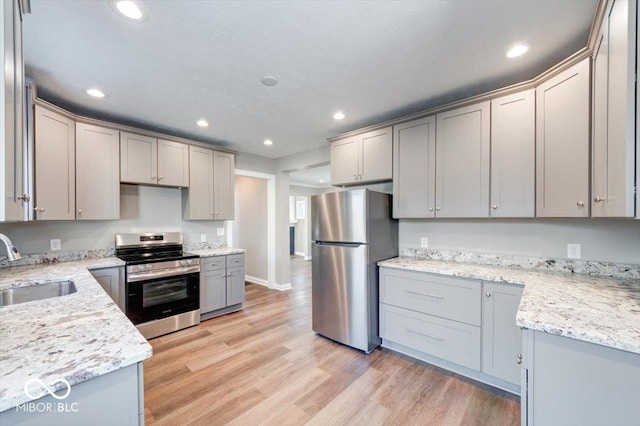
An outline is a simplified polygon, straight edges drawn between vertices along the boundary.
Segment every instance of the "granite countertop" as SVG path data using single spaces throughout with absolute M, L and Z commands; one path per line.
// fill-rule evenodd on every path
M 395 258 L 377 263 L 379 266 L 425 272 L 488 281 L 523 285 L 524 289 L 516 319 L 517 325 L 528 329 L 545 332 L 640 354 L 640 280 L 633 278 L 616 278 L 561 272 L 550 272 L 515 268 L 413 258 Z
M 197 249 L 188 250 L 187 253 L 199 255 L 201 257 L 210 257 L 245 253 L 246 251 L 245 249 L 231 248 L 225 247 L 223 248 Z
M 57 379 L 63 378 L 73 385 L 136 363 L 148 358 L 153 354 L 151 346 L 91 275 L 88 269 L 98 269 L 125 265 L 120 259 L 114 257 L 53 264 L 11 267 L 0 269 L 0 289 L 63 280 L 73 280 L 78 291 L 74 294 L 42 300 L 0 307 L 0 412 L 32 400 L 24 391 L 25 382 L 34 378 L 41 380 L 55 391 L 65 386 Z M 48 394 L 42 387 L 37 391 L 30 386 L 30 393 L 41 396 Z

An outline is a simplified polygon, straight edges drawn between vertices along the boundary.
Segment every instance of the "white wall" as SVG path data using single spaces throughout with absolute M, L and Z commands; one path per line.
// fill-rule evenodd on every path
M 268 214 L 267 183 L 265 179 L 243 176 L 235 176 L 235 219 L 233 223 L 233 246 L 245 249 L 245 274 L 251 277 L 268 282 L 268 256 L 267 225 Z
M 566 243 L 581 243 L 582 259 L 588 260 L 623 263 L 640 264 L 640 220 L 606 219 L 601 220 L 585 219 L 474 220 L 441 220 L 401 220 L 399 226 L 399 248 L 420 247 L 420 237 L 428 237 L 429 248 L 438 249 L 521 255 L 566 259 L 567 255 Z
M 101 249 L 114 247 L 115 234 L 124 233 L 182 231 L 186 244 L 200 242 L 200 234 L 205 234 L 210 242 L 221 242 L 226 240 L 226 236 L 217 237 L 217 228 L 224 228 L 224 221 L 182 221 L 181 189 L 130 185 L 121 185 L 121 219 L 114 221 L 54 221 L 7 224 L 0 224 L 0 232 L 8 235 L 22 254 L 42 253 L 49 250 L 49 239 L 61 239 L 62 250 Z

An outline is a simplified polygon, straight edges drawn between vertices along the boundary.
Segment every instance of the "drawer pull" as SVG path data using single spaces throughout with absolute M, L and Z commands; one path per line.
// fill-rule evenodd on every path
M 443 342 L 444 340 L 444 338 L 439 337 L 426 334 L 410 329 L 406 328 L 405 330 L 410 333 L 415 334 L 422 336 L 438 341 Z
M 409 290 L 405 290 L 405 292 L 415 294 L 429 297 L 439 299 L 444 299 L 444 297 L 442 296 L 425 293 Z

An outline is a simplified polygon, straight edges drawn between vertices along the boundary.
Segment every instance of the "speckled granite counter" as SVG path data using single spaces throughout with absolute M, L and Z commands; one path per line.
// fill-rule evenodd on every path
M 556 272 L 550 272 L 513 268 L 411 258 L 396 258 L 380 262 L 379 266 L 417 271 L 489 281 L 525 285 L 516 320 L 517 325 L 528 329 L 541 331 L 640 354 L 640 280 L 633 278 L 615 278 Z
M 228 255 L 235 254 L 240 254 L 245 253 L 246 249 L 241 249 L 224 247 L 222 248 L 197 249 L 188 250 L 188 253 L 199 255 L 201 257 L 208 257 Z
M 56 390 L 63 386 L 62 382 L 53 383 L 56 378 L 63 378 L 73 385 L 147 359 L 152 355 L 152 348 L 146 340 L 90 274 L 88 269 L 98 269 L 125 265 L 122 261 L 114 257 L 59 263 L 51 265 L 23 266 L 0 269 L 0 290 L 12 287 L 63 280 L 73 280 L 78 290 L 74 294 L 37 301 L 0 307 L 0 412 L 32 400 L 24 391 L 24 385 L 29 379 L 38 378 Z M 40 395 L 46 395 L 42 388 Z

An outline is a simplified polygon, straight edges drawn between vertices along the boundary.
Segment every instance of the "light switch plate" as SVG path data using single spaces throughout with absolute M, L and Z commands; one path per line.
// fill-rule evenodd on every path
M 206 242 L 206 234 L 201 234 L 200 237 L 200 242 Z
M 61 250 L 61 240 L 59 239 L 51 239 L 50 242 L 50 250 L 53 251 L 57 251 Z
M 224 236 L 225 234 L 225 229 L 223 228 L 217 228 L 217 236 Z
M 426 237 L 421 237 L 421 248 L 428 248 L 428 238 Z
M 567 246 L 567 257 L 570 259 L 581 259 L 581 244 L 577 243 L 568 243 Z

